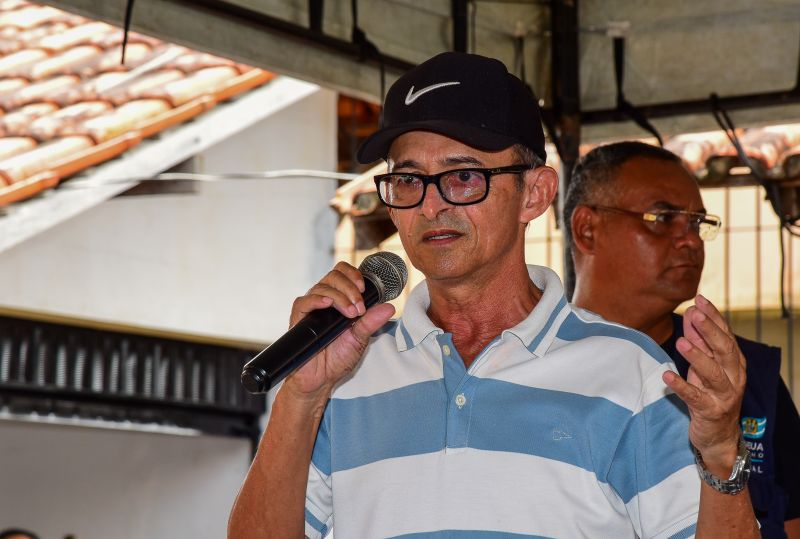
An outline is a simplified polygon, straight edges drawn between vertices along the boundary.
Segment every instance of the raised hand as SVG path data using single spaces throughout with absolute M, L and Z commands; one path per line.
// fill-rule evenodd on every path
M 737 344 L 732 331 L 715 306 L 699 294 L 695 299 L 695 305 L 688 308 L 684 316 L 684 336 L 677 340 L 676 347 L 691 365 L 686 381 L 672 371 L 663 374 L 663 380 L 688 406 L 691 418 L 689 432 L 690 441 L 700 453 L 708 469 L 716 476 L 727 478 L 735 459 L 740 436 L 739 417 L 746 379 L 746 361 Z

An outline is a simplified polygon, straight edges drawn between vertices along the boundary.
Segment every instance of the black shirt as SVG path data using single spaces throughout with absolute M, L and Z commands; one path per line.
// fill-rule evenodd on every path
M 800 517 L 800 417 L 787 388 L 780 376 L 780 349 L 745 339 L 737 336 L 737 342 L 747 361 L 747 380 L 741 415 L 744 439 L 750 450 L 753 464 L 748 486 L 756 515 L 761 525 L 762 536 L 766 538 L 785 538 L 782 521 Z M 680 375 L 685 379 L 690 365 L 676 349 L 676 341 L 683 333 L 683 317 L 673 314 L 673 333 L 661 346 L 674 362 Z

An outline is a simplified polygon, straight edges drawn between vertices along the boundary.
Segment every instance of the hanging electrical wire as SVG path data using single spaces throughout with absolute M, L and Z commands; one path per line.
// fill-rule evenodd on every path
M 126 0 L 125 15 L 123 30 L 123 39 L 121 47 L 121 64 L 124 65 L 125 61 L 125 54 L 128 41 L 132 17 L 133 9 L 134 4 L 135 0 Z
M 659 146 L 664 147 L 663 139 L 658 131 L 640 110 L 628 101 L 624 93 L 624 73 L 625 37 L 621 36 L 613 36 L 613 55 L 616 87 L 617 91 L 617 110 L 631 119 L 640 127 L 651 134 L 657 139 Z
M 710 95 L 711 113 L 720 127 L 725 133 L 735 150 L 740 161 L 750 169 L 752 175 L 765 190 L 766 197 L 779 219 L 780 277 L 780 290 L 781 314 L 782 318 L 788 318 L 790 314 L 786 305 L 785 282 L 787 278 L 786 271 L 784 230 L 793 235 L 798 236 L 798 224 L 791 221 L 781 212 L 781 193 L 777 183 L 766 178 L 766 172 L 761 164 L 747 155 L 736 133 L 734 124 L 727 112 L 721 105 L 719 97 L 715 92 Z
M 382 102 L 385 94 L 385 65 L 383 57 L 375 44 L 368 39 L 365 32 L 359 27 L 358 20 L 358 0 L 351 0 L 352 26 L 351 41 L 359 47 L 359 61 L 364 61 L 368 59 L 375 59 L 379 62 L 380 84 L 380 97 Z

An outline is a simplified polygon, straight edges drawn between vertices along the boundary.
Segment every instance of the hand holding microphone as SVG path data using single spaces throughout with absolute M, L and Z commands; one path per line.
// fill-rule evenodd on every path
M 357 269 L 348 264 L 341 262 L 304 296 L 296 300 L 293 306 L 291 320 L 294 324 L 290 330 L 246 364 L 242 373 L 242 382 L 245 388 L 252 393 L 266 392 L 290 374 L 301 368 L 318 353 L 320 358 L 303 369 L 302 384 L 305 390 L 311 392 L 327 384 L 332 384 L 354 368 L 364 351 L 371 335 L 381 327 L 394 313 L 392 305 L 379 305 L 397 297 L 407 282 L 407 270 L 401 258 L 393 253 L 381 252 L 367 257 Z M 364 290 L 358 288 L 363 276 Z

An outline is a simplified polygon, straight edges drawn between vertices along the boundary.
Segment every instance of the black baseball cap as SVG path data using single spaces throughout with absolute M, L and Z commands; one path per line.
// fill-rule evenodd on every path
M 404 133 L 417 130 L 430 131 L 450 137 L 475 148 L 486 151 L 499 151 L 518 143 L 527 147 L 544 160 L 546 156 L 541 119 L 537 99 L 529 88 L 517 77 L 509 73 L 504 64 L 498 60 L 474 54 L 446 52 L 433 57 L 406 73 L 393 84 L 386 95 L 379 130 L 364 140 L 357 153 L 358 161 L 366 164 L 386 157 L 393 141 Z

